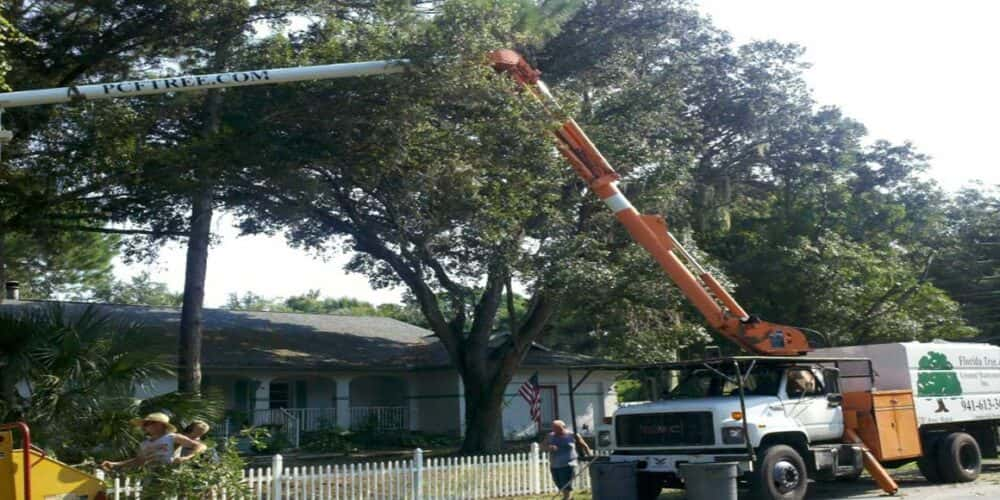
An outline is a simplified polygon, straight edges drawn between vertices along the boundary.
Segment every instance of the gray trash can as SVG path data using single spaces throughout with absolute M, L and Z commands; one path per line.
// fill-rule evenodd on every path
M 737 478 L 739 474 L 738 462 L 721 462 L 719 463 L 689 463 L 680 465 L 680 472 L 685 482 L 686 498 L 693 500 L 737 500 Z
M 598 457 L 590 464 L 589 471 L 591 482 L 592 500 L 637 500 L 637 467 L 635 462 L 611 462 L 608 457 Z

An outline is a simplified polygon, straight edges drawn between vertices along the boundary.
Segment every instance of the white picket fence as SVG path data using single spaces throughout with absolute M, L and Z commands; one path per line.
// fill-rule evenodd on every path
M 556 493 L 557 489 L 550 478 L 548 454 L 540 452 L 536 442 L 529 452 L 479 456 L 425 458 L 421 449 L 415 449 L 411 459 L 395 461 L 373 462 L 333 465 L 284 467 L 281 454 L 274 456 L 270 467 L 251 468 L 243 472 L 254 499 L 269 500 L 412 499 L 479 499 Z M 127 480 L 114 479 L 109 481 L 108 499 L 127 500 L 140 498 L 141 489 Z M 590 490 L 589 472 L 584 467 L 587 462 L 582 462 L 574 482 L 574 490 Z

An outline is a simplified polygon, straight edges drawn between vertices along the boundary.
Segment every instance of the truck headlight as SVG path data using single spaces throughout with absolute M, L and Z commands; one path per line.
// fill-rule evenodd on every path
M 724 444 L 743 444 L 745 441 L 745 435 L 742 426 L 735 426 L 731 427 L 724 427 L 721 429 L 722 433 L 722 440 Z
M 606 430 L 598 431 L 597 438 L 597 446 L 601 448 L 606 448 L 611 447 L 612 443 L 611 436 L 611 431 Z

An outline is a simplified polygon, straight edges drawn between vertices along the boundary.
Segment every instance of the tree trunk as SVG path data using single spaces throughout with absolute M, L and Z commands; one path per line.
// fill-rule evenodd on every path
M 15 409 L 17 405 L 16 378 L 14 371 L 4 366 L 0 366 L 0 411 L 0 418 L 3 421 L 8 421 L 20 418 Z
M 190 233 L 188 243 L 183 301 L 179 339 L 178 376 L 178 391 L 190 393 L 199 393 L 201 385 L 201 367 L 202 315 L 207 269 L 208 248 L 210 240 L 213 209 L 213 198 L 211 188 L 204 188 L 193 198 Z
M 503 442 L 502 414 L 503 408 L 503 391 L 506 387 L 507 383 L 497 384 L 471 384 L 465 385 L 465 416 L 466 430 L 461 450 L 463 454 L 499 452 L 502 448 Z M 500 391 L 496 390 L 496 385 L 500 385 Z
M 192 211 L 186 263 L 185 282 L 179 340 L 178 391 L 199 394 L 201 387 L 201 367 L 202 317 L 207 269 L 208 248 L 210 241 L 214 201 L 214 177 L 211 167 L 201 162 L 202 166 L 194 170 L 201 187 L 192 198 Z M 209 90 L 205 97 L 203 137 L 208 138 L 218 133 L 220 126 L 220 110 L 223 99 L 217 90 Z M 229 43 L 224 40 L 217 43 L 211 69 L 221 71 L 228 59 Z
M 6 268 L 6 237 L 4 231 L 0 230 L 0 287 L 3 287 L 0 291 L 0 304 L 2 304 L 6 297 L 6 283 L 7 279 Z

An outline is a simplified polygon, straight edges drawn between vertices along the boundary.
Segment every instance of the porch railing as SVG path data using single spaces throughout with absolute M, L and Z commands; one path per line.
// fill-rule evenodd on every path
M 301 431 L 311 431 L 326 427 L 334 427 L 337 421 L 337 408 L 283 408 L 279 409 L 258 409 L 253 411 L 253 426 L 285 426 L 297 424 Z
M 351 425 L 352 429 L 357 429 L 372 426 L 376 430 L 380 431 L 397 430 L 405 430 L 409 428 L 409 408 L 405 406 L 370 406 L 368 407 L 351 407 Z

